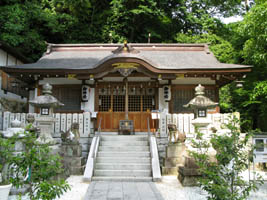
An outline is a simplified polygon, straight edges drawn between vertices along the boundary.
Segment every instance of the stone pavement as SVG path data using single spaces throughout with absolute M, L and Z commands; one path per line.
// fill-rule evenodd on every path
M 160 193 L 153 182 L 112 182 L 102 181 L 100 182 L 92 182 L 89 187 L 86 193 L 84 200 L 164 200 Z

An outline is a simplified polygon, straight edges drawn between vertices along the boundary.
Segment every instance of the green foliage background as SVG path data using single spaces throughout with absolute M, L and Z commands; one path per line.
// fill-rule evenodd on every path
M 236 89 L 233 84 L 226 86 L 220 90 L 221 96 L 220 105 L 223 112 L 240 111 L 244 130 L 259 128 L 267 132 L 267 124 L 263 122 L 267 115 L 267 54 L 267 2 L 263 0 L 250 1 L 246 0 L 122 0 L 7 0 L 0 0 L 0 39 L 19 50 L 24 54 L 35 61 L 40 58 L 46 47 L 46 42 L 53 43 L 88 43 L 121 42 L 126 38 L 129 42 L 146 43 L 148 38 L 148 34 L 151 33 L 151 42 L 166 43 L 176 42 L 183 43 L 209 42 L 211 50 L 221 62 L 254 65 L 253 72 L 247 75 L 243 89 Z M 245 18 L 239 22 L 224 25 L 218 17 L 228 17 L 234 15 L 241 15 Z

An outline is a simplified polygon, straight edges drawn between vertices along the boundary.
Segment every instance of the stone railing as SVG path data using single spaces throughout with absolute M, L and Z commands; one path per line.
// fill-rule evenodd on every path
M 180 132 L 185 133 L 187 137 L 193 137 L 194 135 L 195 129 L 193 125 L 192 126 L 192 121 L 194 118 L 194 114 L 192 113 L 190 114 L 167 114 L 166 117 L 167 124 L 175 124 Z M 207 118 L 209 118 L 210 119 L 212 123 L 210 124 L 209 128 L 214 127 L 217 129 L 220 129 L 221 125 L 224 124 L 228 123 L 231 118 L 233 118 L 233 115 L 235 114 L 239 119 L 239 113 L 225 113 L 226 114 L 220 113 L 215 113 L 213 114 L 207 114 Z
M 54 114 L 56 121 L 54 125 L 54 132 L 57 133 L 61 131 L 66 131 L 70 129 L 71 124 L 75 122 L 79 123 L 81 137 L 86 137 L 90 134 L 91 124 L 91 116 L 89 112 L 85 112 L 83 113 L 58 113 Z M 191 121 L 194 119 L 194 115 L 192 114 L 165 114 L 166 118 L 164 116 L 160 116 L 166 119 L 166 124 L 175 124 L 180 132 L 186 133 L 187 137 L 191 137 L 195 131 Z M 10 126 L 10 122 L 17 118 L 24 126 L 26 122 L 26 113 L 20 113 L 0 112 L 0 130 L 5 130 Z M 224 114 L 220 113 L 215 113 L 213 114 L 208 114 L 207 117 L 212 121 L 211 126 L 212 126 L 218 129 L 223 123 L 227 123 L 234 113 L 228 113 Z M 160 124 L 160 128 L 162 128 L 161 123 Z M 36 116 L 40 115 L 35 113 Z M 166 125 L 165 129 L 166 131 Z
M 72 123 L 79 123 L 79 128 L 81 136 L 82 137 L 86 137 L 90 134 L 91 122 L 91 116 L 89 112 L 85 112 L 83 113 L 67 113 L 69 114 L 63 113 L 58 113 L 54 114 L 56 121 L 54 124 L 54 132 L 57 133 L 64 131 L 64 132 L 70 129 Z M 16 113 L 4 112 L 0 112 L 0 130 L 6 130 L 9 126 L 10 128 L 10 123 L 15 119 L 16 119 L 22 122 L 22 126 L 26 124 L 26 113 Z M 41 114 L 38 114 L 34 113 L 35 116 L 39 116 Z

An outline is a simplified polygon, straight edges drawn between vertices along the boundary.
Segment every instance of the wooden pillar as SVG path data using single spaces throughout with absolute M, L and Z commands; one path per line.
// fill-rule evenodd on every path
M 126 78 L 124 79 L 125 85 L 125 119 L 128 120 L 128 79 Z

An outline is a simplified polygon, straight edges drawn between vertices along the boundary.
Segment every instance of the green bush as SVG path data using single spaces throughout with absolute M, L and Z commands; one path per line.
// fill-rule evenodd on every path
M 4 138 L 0 135 L 0 170 L 1 176 L 0 185 L 6 185 L 10 183 L 10 178 L 7 172 L 8 168 L 9 165 L 12 164 L 13 156 L 14 145 L 14 141 L 13 140 Z
M 249 195 L 251 191 L 257 190 L 257 184 L 263 184 L 262 179 L 258 176 L 258 182 L 243 180 L 241 173 L 248 168 L 248 162 L 252 146 L 249 145 L 249 139 L 251 135 L 247 134 L 243 138 L 240 132 L 239 125 L 239 121 L 235 117 L 229 124 L 225 125 L 229 132 L 219 135 L 215 133 L 211 136 L 210 140 L 203 139 L 204 135 L 201 133 L 197 132 L 197 140 L 193 140 L 193 145 L 198 151 L 190 151 L 190 155 L 195 159 L 196 163 L 199 167 L 199 172 L 203 175 L 199 180 L 199 185 L 203 190 L 207 191 L 209 200 L 245 200 Z M 216 152 L 215 158 L 212 159 L 208 153 L 208 149 L 212 147 Z
M 36 142 L 37 134 L 33 131 L 25 131 L 25 137 L 18 139 L 25 145 L 25 150 L 13 157 L 12 163 L 16 166 L 10 169 L 14 175 L 12 179 L 12 183 L 17 187 L 28 185 L 29 189 L 28 193 L 31 200 L 51 200 L 61 196 L 65 192 L 70 189 L 69 184 L 64 180 L 59 178 L 60 172 L 61 174 L 63 169 L 62 166 L 60 156 L 52 153 L 51 149 L 48 144 L 40 144 Z M 18 140 L 17 136 L 13 136 Z

